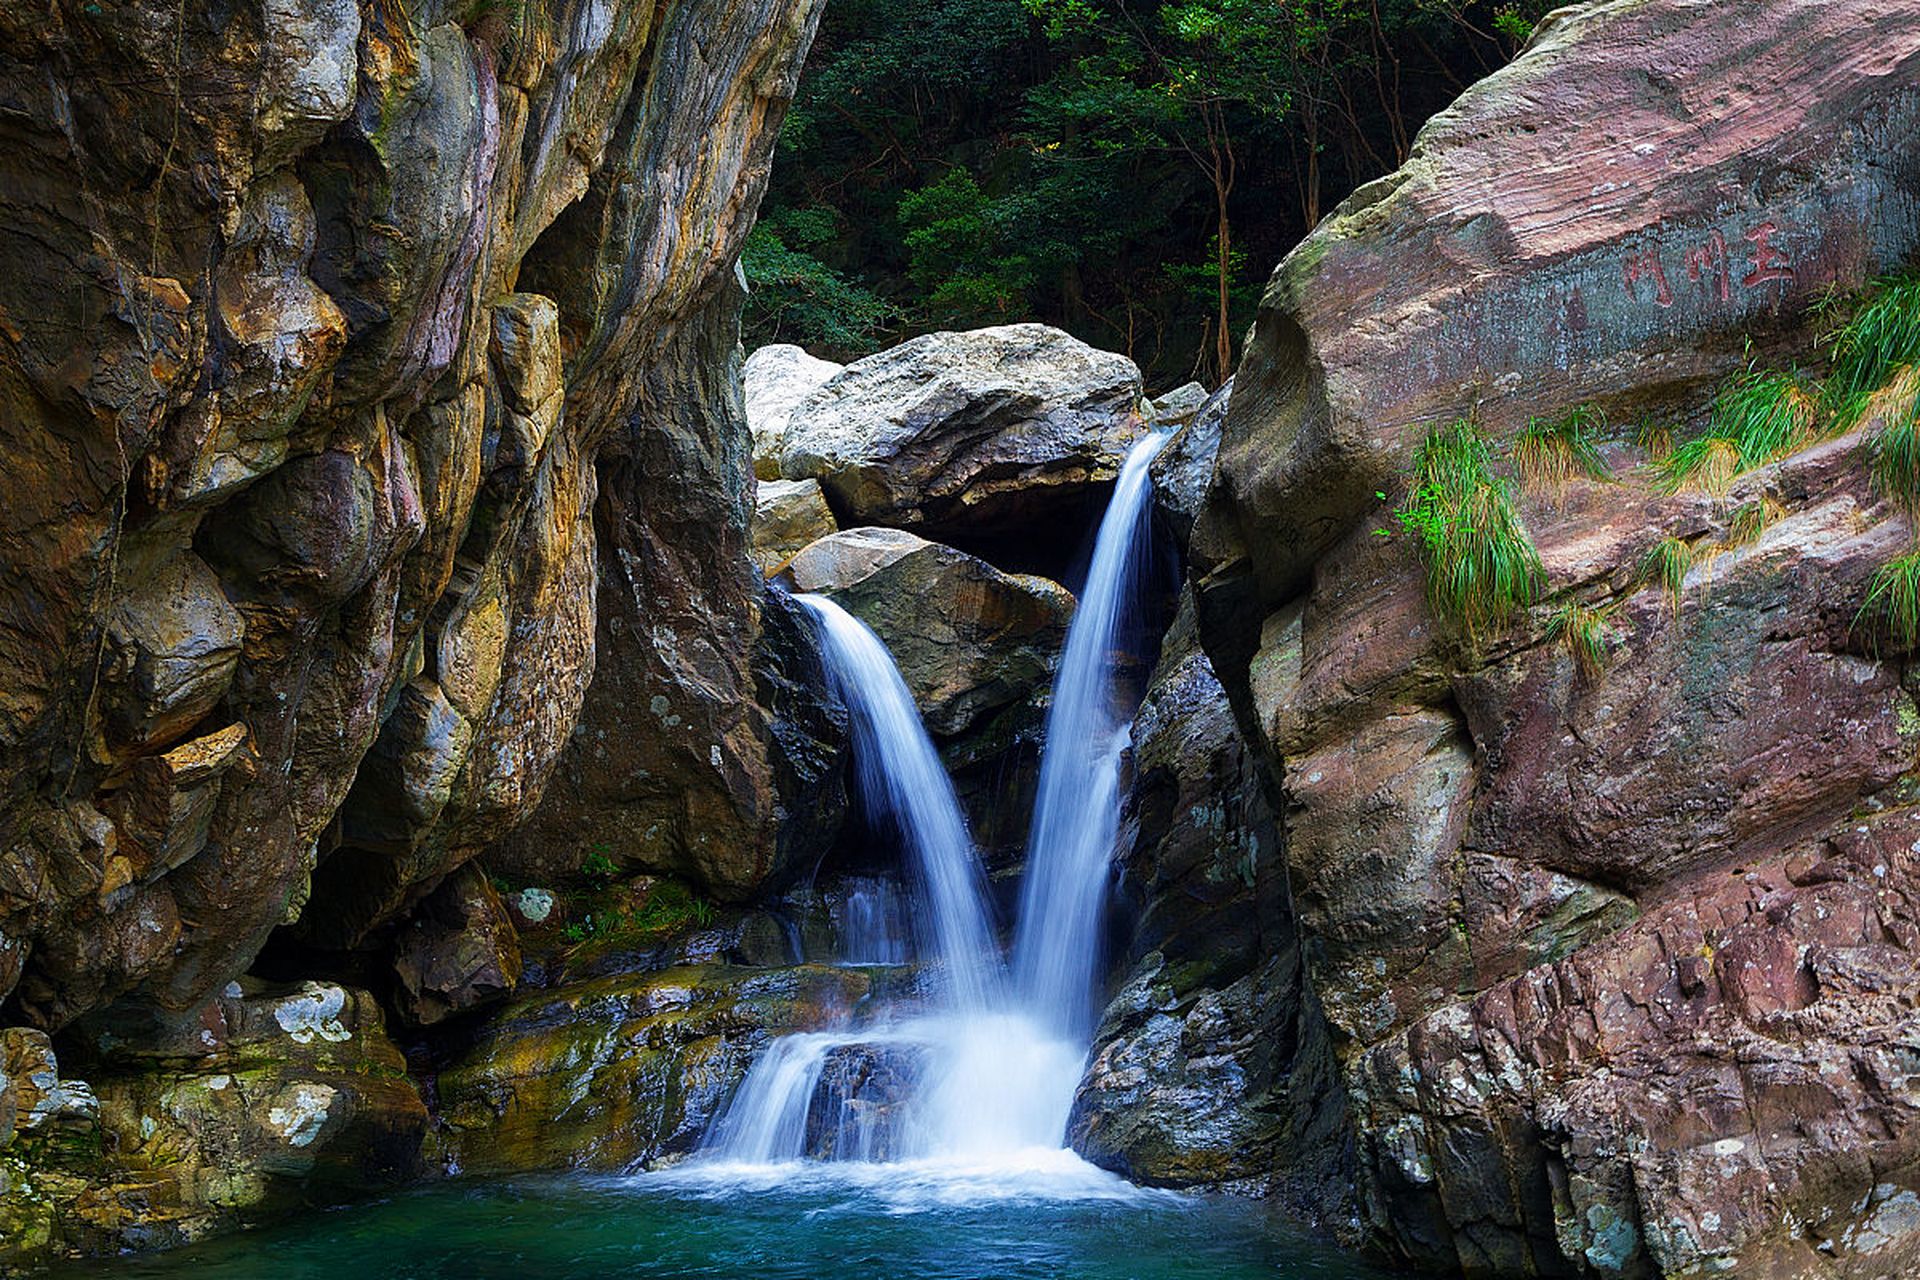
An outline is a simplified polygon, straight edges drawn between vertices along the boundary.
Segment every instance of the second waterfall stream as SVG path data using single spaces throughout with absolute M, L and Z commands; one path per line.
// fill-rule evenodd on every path
M 1119 779 L 1131 715 L 1116 691 L 1114 654 L 1137 600 L 1150 506 L 1149 466 L 1168 437 L 1152 433 L 1130 450 L 1097 534 L 1090 569 L 1054 681 L 1011 959 L 1001 954 L 985 877 L 957 798 L 901 675 L 881 641 L 864 624 L 824 596 L 798 596 L 818 624 L 829 670 L 851 714 L 859 791 L 877 828 L 898 831 L 913 897 L 911 953 L 922 974 L 911 999 L 875 999 L 859 1025 L 780 1037 L 760 1055 L 689 1171 L 791 1173 L 793 1161 L 831 1162 L 833 1167 L 991 1174 L 998 1189 L 1039 1185 L 1068 1194 L 1118 1193 L 1126 1184 L 1083 1163 L 1065 1147 L 1067 1121 L 1091 1041 L 1101 963 L 1101 923 L 1121 801 Z

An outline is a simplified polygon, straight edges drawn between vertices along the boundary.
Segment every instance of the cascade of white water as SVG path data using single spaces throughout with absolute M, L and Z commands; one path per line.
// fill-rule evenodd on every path
M 845 882 L 845 894 L 834 913 L 839 935 L 839 963 L 854 966 L 886 966 L 904 964 L 909 959 L 905 905 L 893 881 L 882 877 L 850 879 Z
M 838 1161 L 905 1159 L 980 1167 L 982 1162 L 1080 1177 L 1078 1160 L 1062 1150 L 1072 1098 L 1085 1062 L 1099 954 L 1098 929 L 1119 808 L 1118 780 L 1128 721 L 1114 690 L 1114 650 L 1132 602 L 1149 490 L 1148 467 L 1166 438 L 1146 437 L 1130 451 L 1096 540 L 1090 575 L 1056 676 L 1016 948 L 1020 986 L 1009 993 L 991 929 L 985 881 L 954 793 L 898 669 L 874 633 L 828 599 L 798 596 L 818 621 L 829 669 L 851 712 L 859 789 L 876 818 L 896 825 L 904 838 L 924 919 L 917 959 L 935 961 L 942 979 L 931 1008 L 899 1017 L 886 1009 L 867 1027 L 782 1036 L 758 1058 L 705 1147 L 714 1158 L 738 1166 L 820 1157 Z M 894 958 L 879 903 L 863 885 L 847 901 L 849 957 Z
M 1017 989 L 1026 1008 L 1058 1033 L 1084 1042 L 1092 1031 L 1094 983 L 1101 959 L 1099 931 L 1120 807 L 1119 775 L 1131 720 L 1126 708 L 1116 705 L 1113 657 L 1135 598 L 1151 492 L 1149 466 L 1169 437 L 1152 433 L 1130 450 L 1096 538 L 1090 569 L 1055 678 L 1041 767 L 1014 953 Z
M 865 624 L 825 597 L 807 594 L 795 598 L 817 618 L 831 674 L 851 714 L 859 791 L 876 819 L 895 822 L 902 833 L 923 900 L 928 945 L 922 952 L 938 961 L 952 1008 L 984 1009 L 997 1001 L 1001 985 L 1001 967 L 991 928 L 986 883 L 952 784 L 925 729 L 908 687 L 884 645 Z

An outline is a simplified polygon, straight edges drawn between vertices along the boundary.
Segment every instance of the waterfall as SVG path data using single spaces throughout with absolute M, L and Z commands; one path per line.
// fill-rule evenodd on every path
M 951 782 L 923 725 L 908 687 L 884 645 L 867 626 L 824 596 L 805 594 L 795 597 L 818 621 L 830 672 L 851 714 L 859 792 L 876 822 L 895 822 L 902 834 L 924 899 L 928 954 L 938 961 L 953 1006 L 967 1010 L 989 1007 L 1001 986 L 984 878 Z
M 1112 499 L 1100 525 L 1088 576 L 1053 685 L 1014 952 L 1017 988 L 1026 1007 L 1061 1034 L 1086 1039 L 1092 1032 L 1094 986 L 1100 963 L 1100 925 L 1120 808 L 1119 777 L 1131 721 L 1130 709 L 1116 705 L 1112 657 L 1134 603 L 1148 521 L 1151 464 L 1169 436 L 1152 433 L 1137 442 L 1127 456 Z
M 922 1007 L 883 1008 L 864 1025 L 781 1036 L 760 1055 L 704 1147 L 708 1170 L 768 1166 L 801 1159 L 847 1163 L 902 1160 L 977 1171 L 988 1167 L 1079 1185 L 1105 1178 L 1062 1148 L 1072 1099 L 1085 1065 L 1100 956 L 1099 927 L 1118 819 L 1120 768 L 1130 717 L 1115 690 L 1114 653 L 1133 602 L 1148 507 L 1148 467 L 1167 437 L 1151 434 L 1131 449 L 1096 538 L 1089 577 L 1056 674 L 1015 950 L 1017 981 L 1010 989 L 995 941 L 984 876 L 953 789 L 901 675 L 884 646 L 866 626 L 823 596 L 797 596 L 817 621 L 831 677 L 850 710 L 859 790 L 875 823 L 899 830 L 912 874 L 917 960 L 931 961 L 937 983 Z M 851 886 L 843 917 L 847 959 L 899 960 L 885 882 Z

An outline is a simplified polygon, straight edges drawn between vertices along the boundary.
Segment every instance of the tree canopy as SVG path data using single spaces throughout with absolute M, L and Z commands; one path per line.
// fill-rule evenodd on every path
M 1155 385 L 1225 376 L 1272 264 L 1348 191 L 1402 163 L 1420 122 L 1515 53 L 1550 0 L 831 0 L 782 137 L 761 221 L 747 247 L 749 341 L 794 341 L 843 360 L 922 331 L 1039 319 L 1134 356 Z

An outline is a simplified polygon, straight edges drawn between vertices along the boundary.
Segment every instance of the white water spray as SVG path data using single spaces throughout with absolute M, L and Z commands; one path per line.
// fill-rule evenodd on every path
M 866 1026 L 781 1037 L 759 1057 L 707 1144 L 704 1167 L 727 1176 L 795 1160 L 904 1162 L 976 1177 L 987 1168 L 1076 1188 L 1117 1183 L 1064 1150 L 1066 1124 L 1091 1035 L 1101 916 L 1118 817 L 1120 761 L 1127 745 L 1128 709 L 1117 705 L 1112 661 L 1134 598 L 1149 495 L 1148 467 L 1167 437 L 1141 439 L 1129 454 L 1097 537 L 1090 573 L 1055 680 L 1015 952 L 1018 983 L 1010 989 L 993 939 L 985 880 L 954 792 L 890 654 L 868 628 L 824 597 L 797 597 L 818 619 L 828 664 L 852 715 L 860 790 L 876 819 L 897 825 L 907 849 L 919 902 L 920 959 L 933 962 L 940 979 L 927 1009 L 897 1017 L 889 1010 Z

